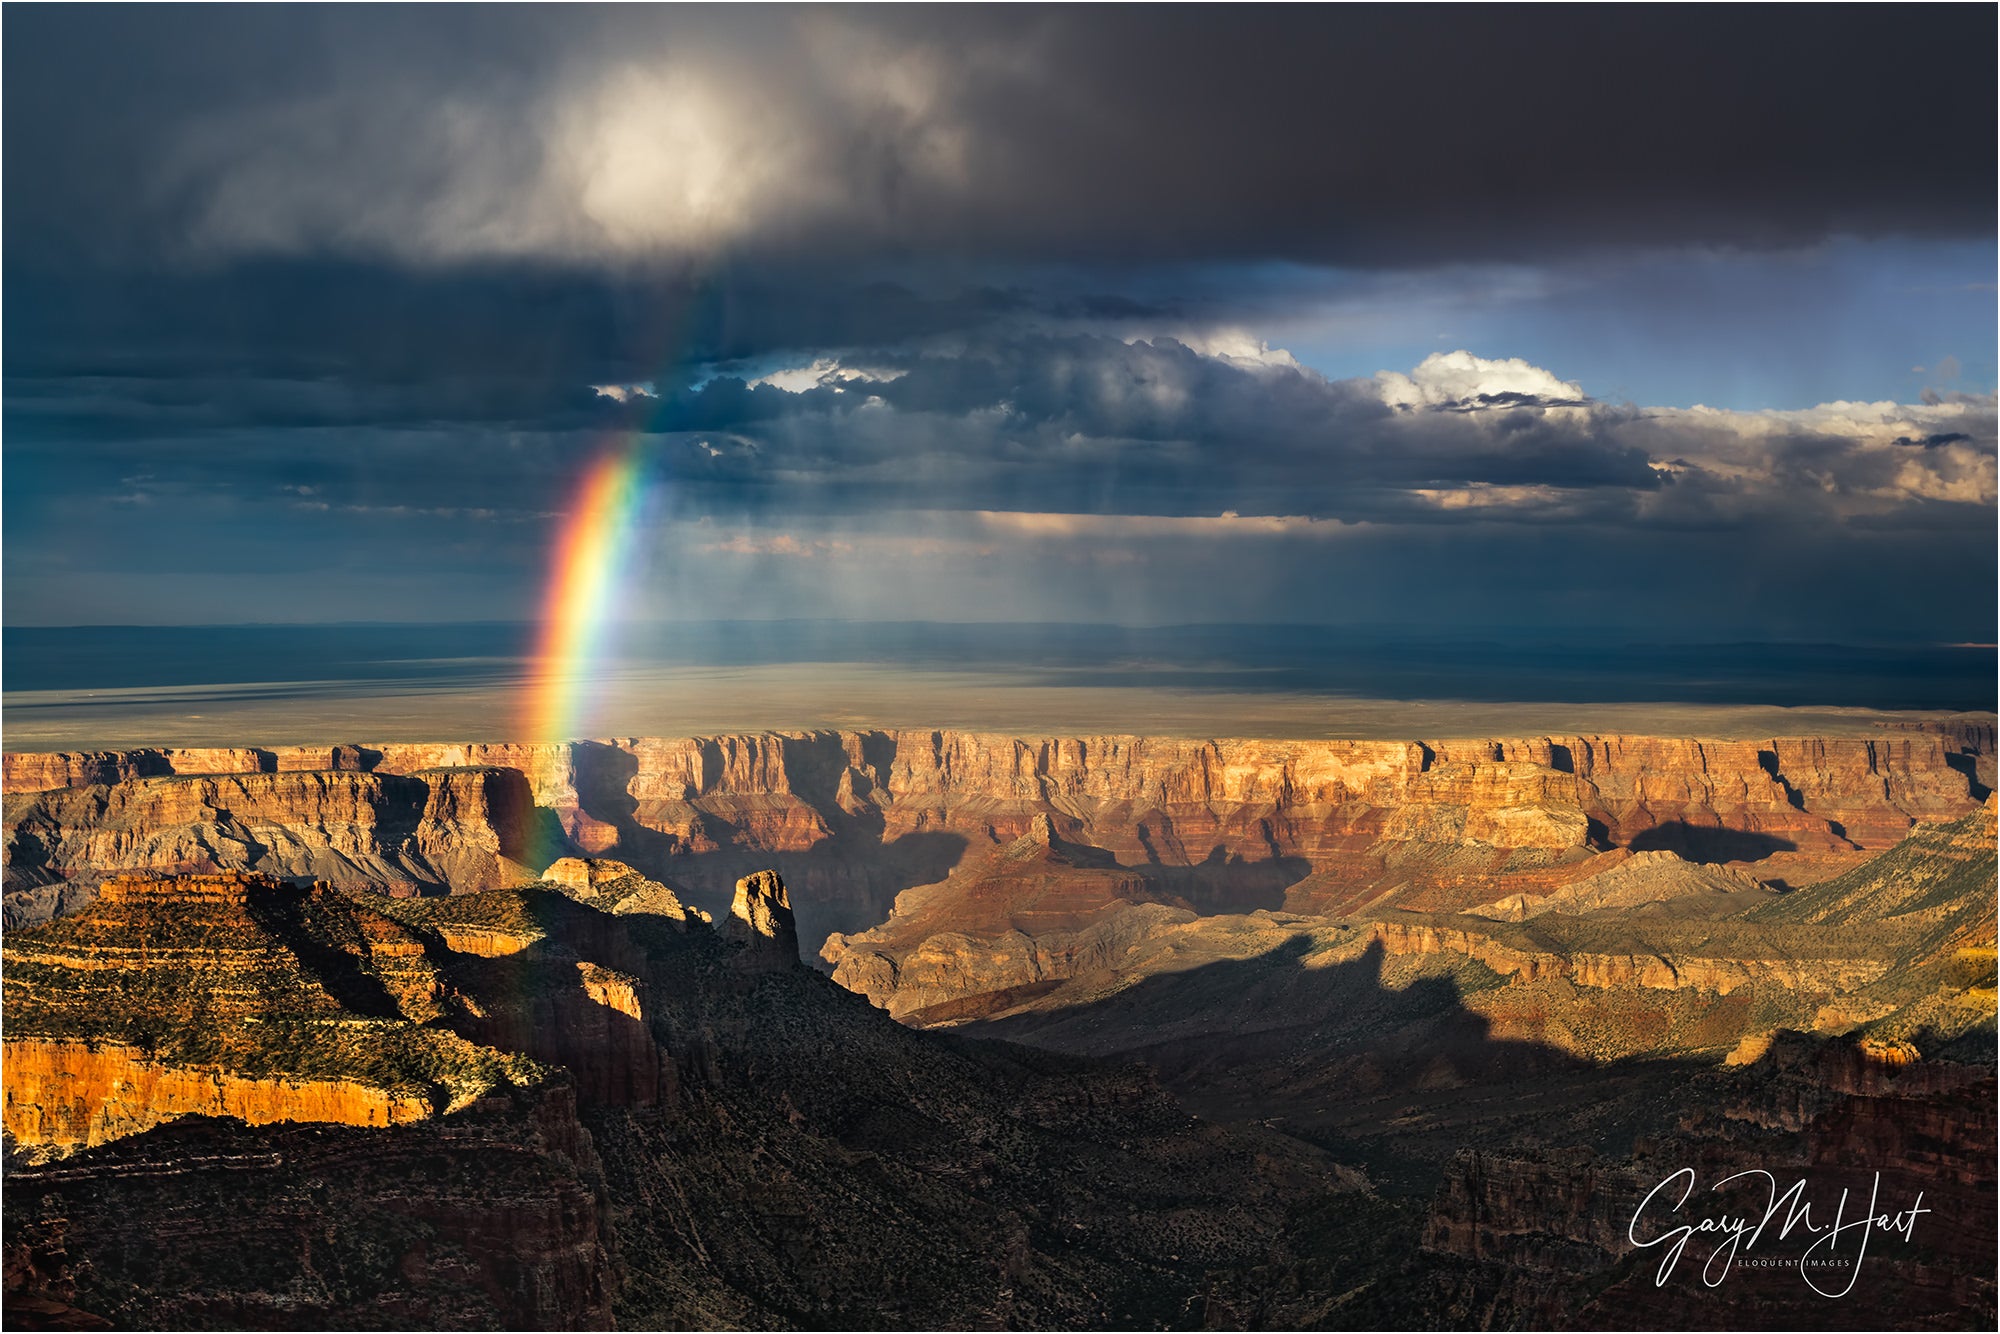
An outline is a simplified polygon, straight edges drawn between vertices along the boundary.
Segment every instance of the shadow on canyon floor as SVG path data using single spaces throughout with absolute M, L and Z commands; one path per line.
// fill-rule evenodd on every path
M 1125 868 L 1144 876 L 1163 899 L 1180 898 L 1201 915 L 1249 913 L 1260 910 L 1278 911 L 1284 909 L 1287 891 L 1312 873 L 1312 865 L 1305 857 L 1274 855 L 1261 861 L 1230 854 L 1218 844 L 1202 861 L 1183 866 L 1151 861 Z
M 1637 1137 L 1666 1129 L 1678 1090 L 1703 1063 L 1667 1057 L 1596 1062 L 1547 1042 L 1494 1036 L 1489 1018 L 1466 1007 L 1466 995 L 1502 985 L 1499 976 L 1473 960 L 1398 987 L 1383 979 L 1385 952 L 1375 943 L 1351 961 L 1316 967 L 1304 963 L 1315 942 L 1301 934 L 1262 954 L 1150 977 L 1096 1002 L 968 1024 L 957 1031 L 1083 1054 L 1141 1060 L 1195 1112 L 1215 1121 L 1262 1121 L 1308 1140 L 1362 1168 L 1391 1193 L 1421 1195 L 1435 1189 L 1445 1166 L 1461 1148 L 1532 1145 L 1547 1137 L 1622 1156 Z
M 582 814 L 613 831 L 616 841 L 589 854 L 618 859 L 680 891 L 710 913 L 726 912 L 736 879 L 759 869 L 777 869 L 791 888 L 805 956 L 812 960 L 829 932 L 860 932 L 886 921 L 900 892 L 944 880 L 962 865 L 974 843 L 962 833 L 925 829 L 887 838 L 881 811 L 853 797 L 865 794 L 867 778 L 856 779 L 839 737 L 828 735 L 819 745 L 788 748 L 786 778 L 791 791 L 819 817 L 816 826 L 802 832 L 815 840 L 800 851 L 773 851 L 755 845 L 767 838 L 745 827 L 756 812 L 745 810 L 738 824 L 707 810 L 695 816 L 698 832 L 714 851 L 685 852 L 679 839 L 641 821 L 639 800 L 629 791 L 639 763 L 632 753 L 617 746 L 580 742 L 575 749 L 575 783 Z M 1128 866 L 1104 849 L 1078 844 L 1065 847 L 1146 878 L 1164 901 L 1178 898 L 1203 915 L 1282 908 L 1287 890 L 1311 873 L 1311 864 L 1302 857 L 1273 856 L 1252 862 L 1215 846 L 1203 860 L 1184 866 L 1153 860 Z M 896 739 L 877 733 L 860 738 L 865 769 L 885 773 L 895 760 Z M 704 753 L 702 787 L 713 787 L 720 757 Z M 565 834 L 555 846 L 585 852 Z M 1141 843 L 1153 849 L 1142 827 Z
M 943 880 L 959 863 L 969 843 L 962 834 L 917 830 L 886 841 L 882 815 L 870 806 L 851 813 L 839 803 L 837 781 L 818 771 L 846 761 L 833 737 L 835 755 L 818 766 L 796 763 L 788 774 L 794 791 L 824 820 L 827 832 L 802 851 L 772 851 L 754 846 L 739 826 L 709 812 L 699 814 L 699 832 L 717 848 L 707 852 L 682 852 L 679 840 L 642 822 L 629 786 L 637 771 L 637 757 L 615 746 L 584 742 L 576 747 L 576 786 L 582 814 L 614 830 L 616 841 L 589 854 L 622 860 L 647 876 L 669 884 L 712 915 L 726 915 L 736 879 L 761 869 L 776 869 L 791 888 L 804 955 L 812 960 L 829 932 L 865 930 L 886 918 L 902 890 Z M 884 767 L 893 759 L 893 741 L 878 738 L 890 751 L 868 757 L 871 766 Z
M 1779 852 L 1796 851 L 1798 846 L 1793 840 L 1764 833 L 1720 827 L 1695 826 L 1682 821 L 1669 821 L 1650 828 L 1632 837 L 1627 845 L 1632 852 L 1670 851 L 1693 863 L 1756 862 Z

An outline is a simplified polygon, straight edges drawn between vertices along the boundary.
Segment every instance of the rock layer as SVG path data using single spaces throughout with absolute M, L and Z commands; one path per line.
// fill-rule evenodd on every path
M 698 921 L 582 902 L 576 882 L 617 907 L 629 877 L 585 864 L 565 884 L 411 900 L 352 897 L 254 877 L 118 882 L 80 915 L 7 934 L 8 1038 L 42 1040 L 41 1054 L 119 1092 L 138 1111 L 108 1143 L 11 1145 L 5 1221 L 7 1306 L 126 1326 L 521 1328 L 949 1328 L 989 1311 L 997 1323 L 1035 1328 L 1159 1328 L 1196 1303 L 1212 1277 L 1291 1257 L 1285 1221 L 1296 1204 L 1355 1187 L 1304 1147 L 1257 1130 L 1228 1131 L 1192 1120 L 1141 1071 L 911 1032 L 799 963 L 778 876 L 745 877 L 739 942 Z M 347 1082 L 391 1091 L 423 1047 L 376 1065 L 371 1054 L 400 1034 L 405 1043 L 471 1044 L 513 1062 L 518 1077 L 453 1106 L 431 1098 L 420 1121 L 382 1126 L 266 1124 L 188 1115 L 166 1079 L 133 1080 L 135 1058 L 230 1084 L 344 1070 Z M 10 1056 L 4 1072 L 23 1134 L 47 1134 L 66 1115 L 60 1083 Z M 510 950 L 461 952 L 450 941 L 473 932 Z M 75 1148 L 58 1161 L 23 1162 L 23 1147 Z M 295 1017 L 281 1042 L 253 1036 Z M 95 1070 L 115 1040 L 123 1067 Z M 208 1112 L 249 1110 L 213 1097 Z M 422 1085 L 452 1072 L 418 1069 Z
M 5 1066 L 0 1101 L 9 1142 L 36 1157 L 60 1156 L 188 1115 L 233 1117 L 254 1124 L 301 1120 L 379 1127 L 427 1118 L 503 1088 L 538 1086 L 544 1074 L 536 1065 L 478 1045 L 439 1022 L 455 1012 L 452 988 L 422 935 L 323 884 L 303 888 L 256 874 L 224 873 L 170 880 L 113 879 L 85 911 L 46 926 L 13 930 L 5 937 Z
M 142 1049 L 125 1044 L 22 1037 L 4 1042 L 6 1073 L 0 1117 L 15 1143 L 67 1151 L 105 1143 L 187 1115 L 230 1117 L 254 1126 L 303 1120 L 361 1126 L 383 1126 L 426 1119 L 436 1110 L 427 1097 L 395 1093 L 356 1081 L 275 1076 L 247 1077 L 222 1069 L 177 1066 L 151 1059 Z
M 799 940 L 786 886 L 775 871 L 762 871 L 738 880 L 724 936 L 743 947 L 740 959 L 752 967 L 791 967 L 799 964 Z
M 83 881 L 132 870 L 178 875 L 238 870 L 408 895 L 426 886 L 452 886 L 468 891 L 534 880 L 525 863 L 535 818 L 530 788 L 519 771 L 498 768 L 423 770 L 410 775 L 298 770 L 213 776 L 145 776 L 102 786 L 62 788 L 26 797 L 10 790 L 7 800 L 6 876 L 10 890 Z
M 1282 906 L 1308 913 L 1350 912 L 1400 885 L 1445 895 L 1425 908 L 1473 906 L 1450 882 L 1481 860 L 1523 874 L 1547 867 L 1542 893 L 1593 847 L 1672 851 L 1697 862 L 1764 861 L 1778 879 L 1820 876 L 1899 838 L 1915 823 L 1968 812 L 1993 784 L 1993 724 L 1964 719 L 1862 739 L 1781 738 L 1762 743 L 1619 736 L 1396 742 L 1023 738 L 941 731 L 781 734 L 526 745 L 398 745 L 4 756 L 7 882 L 12 922 L 75 903 L 65 888 L 115 871 L 238 868 L 380 886 L 473 889 L 522 881 L 541 869 L 521 862 L 530 846 L 618 859 L 721 915 L 738 877 L 774 865 L 791 885 L 807 944 L 882 921 L 898 891 L 938 881 L 979 850 L 1005 847 L 1045 819 L 1057 836 L 1170 882 L 1160 894 L 1211 912 Z M 1456 849 L 1450 866 L 1388 855 L 1396 847 Z

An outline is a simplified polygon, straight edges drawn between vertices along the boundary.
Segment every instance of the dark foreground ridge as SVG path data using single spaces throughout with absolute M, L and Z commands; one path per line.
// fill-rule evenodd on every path
M 1296 1140 L 1195 1122 L 1141 1070 L 908 1030 L 800 963 L 782 881 L 746 878 L 726 930 L 713 930 L 660 887 L 614 867 L 591 882 L 392 903 L 253 877 L 112 883 L 85 913 L 7 935 L 8 1321 L 158 1327 L 959 1327 L 1144 1327 L 1195 1323 L 1216 1277 L 1291 1257 L 1285 1223 L 1294 1207 L 1357 1189 L 1354 1179 Z

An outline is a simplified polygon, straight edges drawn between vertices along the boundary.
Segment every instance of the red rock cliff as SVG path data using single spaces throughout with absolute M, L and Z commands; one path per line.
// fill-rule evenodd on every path
M 941 879 L 969 848 L 1004 846 L 1045 815 L 1073 841 L 1112 853 L 1123 865 L 1203 868 L 1300 858 L 1351 883 L 1347 860 L 1386 840 L 1557 858 L 1595 846 L 1663 848 L 1708 861 L 1843 857 L 1891 844 L 1915 823 L 1973 810 L 1992 766 L 1993 728 L 1985 722 L 1943 722 L 1927 729 L 1886 730 L 1880 739 L 1778 739 L 1751 743 L 1611 735 L 1427 742 L 1195 740 L 1125 737 L 1025 738 L 943 731 L 783 734 L 590 742 L 554 746 L 446 744 L 6 756 L 8 886 L 21 892 L 112 870 L 241 866 L 348 881 L 484 885 L 518 874 L 532 805 L 548 813 L 581 852 L 614 856 L 653 877 L 706 894 L 711 911 L 724 911 L 735 879 L 758 864 L 778 864 L 794 887 L 808 948 L 830 929 L 856 930 L 882 920 L 897 890 Z M 1339 911 L 1308 880 L 1298 911 Z M 54 910 L 46 893 L 39 909 L 22 899 L 21 920 Z M 470 769 L 490 775 L 477 781 L 441 776 Z

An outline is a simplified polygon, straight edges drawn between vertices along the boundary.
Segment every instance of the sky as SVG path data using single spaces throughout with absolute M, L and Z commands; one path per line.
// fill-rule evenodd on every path
M 630 621 L 775 619 L 1304 624 L 1670 640 L 1991 643 L 1995 637 L 1995 9 L 1989 6 L 1050 8 L 9 6 L 4 24 L 4 603 L 6 625 L 532 620 L 585 474 L 610 450 L 632 457 L 647 491 L 615 606 Z

